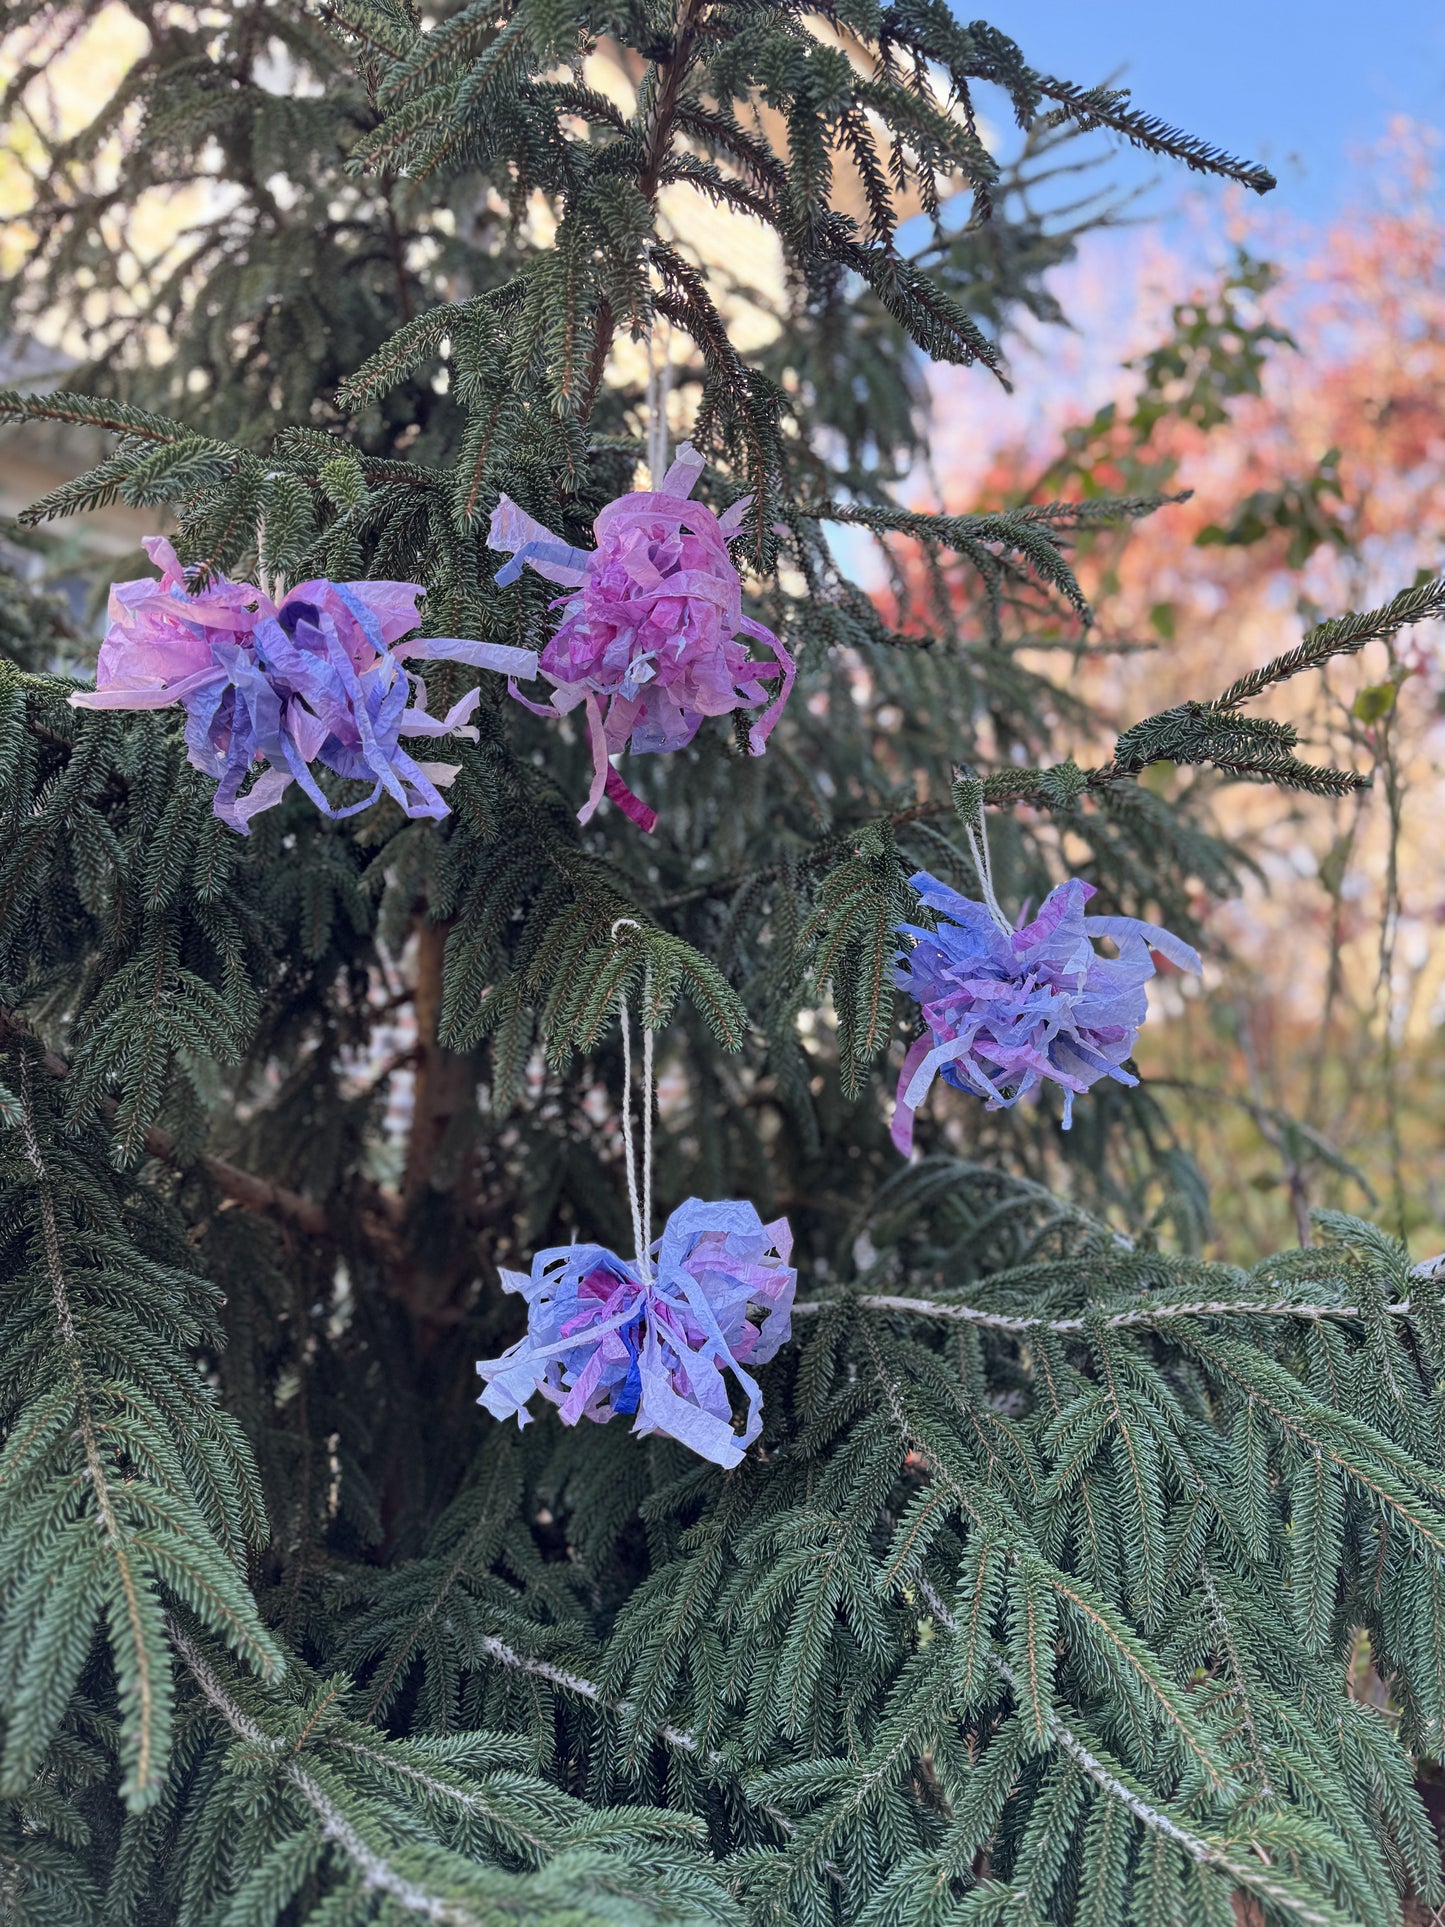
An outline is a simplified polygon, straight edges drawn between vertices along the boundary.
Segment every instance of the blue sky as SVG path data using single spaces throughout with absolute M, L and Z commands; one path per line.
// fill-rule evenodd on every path
M 1351 153 L 1379 139 L 1395 113 L 1445 126 L 1445 4 L 1440 0 L 1380 0 L 1366 9 L 1337 0 L 1215 0 L 1187 6 L 1173 0 L 953 0 L 960 18 L 983 17 L 1017 41 L 1031 65 L 1084 85 L 1118 74 L 1137 105 L 1238 154 L 1269 164 L 1280 182 L 1271 199 L 1302 221 L 1326 219 L 1351 195 Z M 1150 205 L 1199 181 L 1168 165 L 1118 157 L 1115 179 L 1161 178 Z

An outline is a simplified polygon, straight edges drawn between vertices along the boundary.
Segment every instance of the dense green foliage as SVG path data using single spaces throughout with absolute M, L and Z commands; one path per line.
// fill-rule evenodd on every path
M 1441 610 L 1439 584 L 1322 626 L 1244 683 L 1131 725 L 1097 768 L 1059 754 L 1087 726 L 1067 673 L 1090 621 L 1069 558 L 1100 527 L 1159 508 L 1159 496 L 933 517 L 900 504 L 898 476 L 924 445 L 927 358 L 998 370 L 1012 313 L 1052 314 L 1045 275 L 1071 248 L 1070 220 L 1029 211 L 1065 127 L 1098 128 L 1260 189 L 1268 177 L 1133 110 L 1035 71 L 1005 37 L 920 0 L 814 16 L 743 0 L 600 8 L 470 5 L 418 24 L 399 3 L 168 11 L 122 91 L 38 182 L 35 260 L 11 316 L 71 315 L 95 354 L 68 392 L 4 397 L 4 417 L 105 431 L 112 449 L 32 519 L 119 500 L 173 518 L 183 554 L 212 572 L 421 580 L 429 632 L 535 643 L 552 619 L 535 578 L 497 590 L 486 522 L 501 489 L 574 542 L 634 477 L 649 423 L 612 350 L 664 321 L 688 347 L 677 381 L 716 506 L 755 494 L 735 553 L 757 607 L 800 657 L 799 689 L 762 760 L 720 728 L 628 771 L 664 816 L 646 840 L 612 812 L 581 831 L 582 740 L 485 691 L 444 824 L 409 823 L 391 805 L 333 824 L 295 795 L 244 841 L 216 822 L 173 715 L 77 714 L 64 697 L 90 665 L 65 611 L 12 583 L 0 604 L 0 1891 L 8 1920 L 347 1927 L 354 1922 L 1162 1923 L 1231 1921 L 1234 1894 L 1271 1922 L 1383 1922 L 1442 1888 L 1413 1762 L 1439 1753 L 1445 1683 L 1445 1332 L 1437 1285 L 1368 1225 L 1332 1219 L 1320 1244 L 1241 1272 L 1196 1257 L 1208 1200 L 1149 1091 L 1094 1093 L 1066 1139 L 1049 1104 L 996 1117 L 939 1104 L 904 1170 L 885 1136 L 893 932 L 916 866 L 976 885 L 952 790 L 958 763 L 980 771 L 1004 899 L 1036 898 L 1069 867 L 1099 885 L 1102 906 L 1190 928 L 1193 888 L 1227 891 L 1242 855 L 1137 778 L 1160 760 L 1334 794 L 1357 779 L 1298 758 L 1294 731 L 1245 707 L 1277 683 Z M 793 1220 L 802 1277 L 797 1340 L 767 1370 L 762 1444 L 730 1475 L 614 1426 L 512 1431 L 475 1411 L 473 1363 L 516 1335 L 495 1267 L 578 1233 L 624 1247 L 616 1007 L 645 984 L 664 1075 L 659 1198 L 744 1196 Z M 745 360 L 728 340 L 729 291 L 658 203 L 680 186 L 771 228 L 788 264 L 777 336 Z M 1264 344 L 1187 318 L 1148 370 L 1146 397 L 1225 418 Z M 160 185 L 212 182 L 207 216 L 143 277 L 105 229 Z M 1029 133 L 1012 170 L 982 145 L 971 95 L 983 86 Z M 632 112 L 586 83 L 582 51 L 604 38 L 638 83 Z M 876 537 L 900 594 L 865 596 L 840 561 Z M 1390 1716 L 1348 1692 L 1360 1630 L 1395 1700 Z M 434 710 L 471 672 L 429 670 Z

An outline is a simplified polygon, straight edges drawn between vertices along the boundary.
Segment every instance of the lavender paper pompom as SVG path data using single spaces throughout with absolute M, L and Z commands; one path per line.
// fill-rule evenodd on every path
M 1192 947 L 1161 928 L 1133 918 L 1085 916 L 1084 908 L 1094 888 L 1074 878 L 1052 890 L 1033 922 L 1006 934 L 985 904 L 959 895 L 924 871 L 909 879 L 925 905 L 939 914 L 936 931 L 901 924 L 914 947 L 899 953 L 895 982 L 919 1001 L 928 1033 L 911 1045 L 900 1076 L 892 1132 L 894 1143 L 905 1156 L 911 1152 L 914 1116 L 937 1072 L 952 1086 L 984 1096 L 989 1109 L 1009 1108 L 1048 1079 L 1064 1089 L 1064 1129 L 1071 1125 L 1073 1099 L 1104 1076 L 1131 1087 L 1138 1080 L 1122 1068 L 1148 1012 L 1144 984 L 1154 974 L 1153 949 L 1182 969 L 1198 975 L 1201 961 Z M 1112 938 L 1120 954 L 1114 960 L 1095 952 L 1094 938 Z
M 526 1403 L 535 1391 L 558 1407 L 564 1424 L 635 1414 L 636 1434 L 663 1433 L 724 1468 L 736 1465 L 761 1429 L 761 1391 L 743 1365 L 766 1363 L 788 1339 L 797 1274 L 789 1264 L 792 1236 L 785 1219 L 764 1225 L 752 1204 L 688 1200 L 673 1213 L 650 1253 L 650 1283 L 636 1265 L 593 1243 L 546 1249 L 534 1258 L 530 1275 L 502 1270 L 504 1287 L 523 1295 L 529 1306 L 528 1333 L 500 1357 L 477 1365 L 488 1386 L 479 1400 L 497 1417 L 529 1421 Z M 749 1412 L 741 1435 L 734 1430 L 725 1376 L 730 1370 L 747 1397 Z
M 456 765 L 418 762 L 402 747 L 402 740 L 464 731 L 480 695 L 472 690 L 440 718 L 429 714 L 421 681 L 401 666 L 403 658 L 456 661 L 516 677 L 536 675 L 533 652 L 460 638 L 399 641 L 419 625 L 420 584 L 308 580 L 277 601 L 252 586 L 218 578 L 194 595 L 170 542 L 152 537 L 144 545 L 162 575 L 116 584 L 111 591 L 108 628 L 98 658 L 96 690 L 70 696 L 76 708 L 146 710 L 184 704 L 188 755 L 192 765 L 217 779 L 214 814 L 245 836 L 253 816 L 279 802 L 293 779 L 328 817 L 349 817 L 389 793 L 410 817 L 441 817 L 448 809 L 437 788 L 456 774 Z M 343 809 L 329 803 L 309 767 L 316 761 L 341 777 L 373 782 L 372 795 Z M 244 796 L 241 784 L 257 765 L 265 766 Z
M 608 757 L 627 746 L 636 753 L 673 751 L 691 743 L 704 717 L 762 707 L 748 734 L 752 754 L 761 754 L 794 681 L 794 664 L 786 648 L 768 628 L 743 614 L 740 581 L 727 547 L 751 498 L 736 503 L 721 516 L 688 498 L 705 463 L 685 444 L 655 491 L 634 492 L 609 503 L 595 519 L 596 548 L 590 552 L 565 545 L 504 495 L 490 522 L 489 545 L 514 555 L 495 578 L 503 586 L 519 578 L 524 564 L 573 592 L 559 600 L 564 619 L 540 655 L 541 672 L 556 688 L 550 707 L 527 703 L 537 714 L 562 714 L 585 704 L 594 764 L 593 783 L 579 820 L 589 820 L 605 792 L 645 831 L 657 820 L 609 765 Z M 774 660 L 755 661 L 740 636 L 765 646 Z M 768 682 L 779 679 L 769 701 Z

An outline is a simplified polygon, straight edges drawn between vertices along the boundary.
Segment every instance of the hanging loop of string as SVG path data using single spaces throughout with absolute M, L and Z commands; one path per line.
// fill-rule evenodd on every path
M 650 960 L 645 967 L 643 997 L 642 1087 L 643 1091 L 641 1176 L 639 1180 L 632 1125 L 632 1066 L 630 1016 L 625 984 L 619 998 L 623 1052 L 623 1087 L 621 1111 L 628 1194 L 637 1264 L 644 1285 L 652 1284 L 650 1251 L 653 1202 L 653 1115 L 655 1103 L 654 1056 L 655 1032 L 645 1023 L 645 1013 L 651 998 L 653 980 Z M 622 927 L 640 928 L 635 919 L 624 917 L 616 920 L 610 930 L 614 943 Z
M 658 353 L 658 336 L 655 332 L 648 337 L 649 374 L 647 396 L 647 456 L 651 490 L 658 491 L 669 464 L 668 403 L 672 378 L 672 367 L 667 341 L 662 339 L 660 359 Z
M 977 804 L 978 820 L 976 826 L 960 813 L 967 842 L 979 879 L 984 904 L 1001 933 L 1011 937 L 1015 929 L 1002 908 L 995 889 L 986 821 L 982 784 L 977 782 Z
M 970 852 L 978 872 L 985 905 L 999 930 L 1006 936 L 1013 935 L 1013 928 L 1002 908 L 997 896 L 992 875 L 991 858 L 986 828 L 981 824 L 977 831 L 971 826 L 965 826 Z
M 268 568 L 267 553 L 267 523 L 263 512 L 257 520 L 256 541 L 257 585 L 274 603 L 280 603 L 285 593 L 284 571 L 278 569 L 274 571 Z M 284 471 L 267 471 L 263 478 L 266 483 L 276 480 Z

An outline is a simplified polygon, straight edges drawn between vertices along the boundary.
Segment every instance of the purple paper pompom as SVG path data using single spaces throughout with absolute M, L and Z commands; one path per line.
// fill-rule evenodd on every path
M 939 914 L 936 932 L 904 923 L 899 932 L 916 940 L 910 950 L 899 953 L 895 982 L 919 1001 L 928 1032 L 910 1047 L 900 1077 L 891 1136 L 904 1156 L 912 1150 L 914 1116 L 937 1072 L 952 1086 L 984 1096 L 989 1109 L 1007 1108 L 1048 1079 L 1064 1089 L 1064 1129 L 1071 1125 L 1074 1094 L 1085 1092 L 1102 1076 L 1132 1087 L 1138 1080 L 1121 1068 L 1147 1015 L 1146 981 L 1154 974 L 1153 949 L 1182 969 L 1198 975 L 1201 961 L 1192 947 L 1161 928 L 1133 918 L 1086 916 L 1083 909 L 1094 887 L 1074 878 L 1052 890 L 1033 922 L 1006 934 L 986 905 L 953 892 L 925 871 L 909 879 L 925 905 Z M 1110 938 L 1118 945 L 1118 959 L 1103 958 L 1094 950 L 1094 938 Z
M 144 545 L 162 575 L 113 585 L 94 692 L 75 692 L 69 701 L 79 708 L 144 710 L 184 704 L 189 761 L 218 780 L 214 814 L 245 836 L 254 815 L 277 804 L 293 779 L 329 817 L 351 816 L 388 792 L 410 817 L 441 817 L 448 810 L 436 787 L 456 775 L 456 765 L 415 762 L 400 740 L 464 732 L 480 693 L 472 690 L 440 718 L 428 714 L 422 682 L 400 666 L 403 658 L 456 661 L 516 677 L 536 675 L 535 653 L 466 639 L 422 639 L 395 645 L 419 624 L 420 584 L 308 580 L 276 602 L 255 587 L 218 578 L 197 594 L 187 593 L 187 575 L 168 540 L 151 537 Z M 332 806 L 308 766 L 315 761 L 342 777 L 374 782 L 372 795 L 343 809 Z M 240 785 L 257 764 L 266 766 L 244 796 Z
M 534 1258 L 530 1275 L 502 1270 L 504 1287 L 524 1295 L 529 1305 L 528 1333 L 500 1357 L 477 1365 L 488 1384 L 479 1401 L 496 1416 L 528 1423 L 527 1401 L 535 1391 L 559 1407 L 564 1424 L 635 1414 L 634 1433 L 663 1433 L 724 1468 L 736 1465 L 761 1429 L 761 1390 L 743 1366 L 765 1364 L 788 1339 L 797 1274 L 789 1264 L 792 1234 L 785 1219 L 764 1225 L 752 1204 L 690 1200 L 675 1210 L 651 1251 L 651 1281 L 644 1281 L 640 1267 L 593 1243 L 546 1249 Z M 734 1431 L 724 1371 L 732 1371 L 749 1402 L 743 1433 Z
M 594 763 L 593 783 L 578 820 L 589 820 L 605 792 L 645 831 L 657 821 L 609 766 L 608 757 L 628 745 L 636 753 L 673 751 L 691 743 L 704 716 L 719 716 L 743 708 L 764 708 L 748 734 L 752 754 L 761 754 L 795 679 L 793 659 L 775 634 L 743 613 L 740 580 L 727 548 L 751 497 L 732 505 L 721 518 L 688 497 L 705 463 L 685 444 L 656 491 L 633 492 L 608 504 L 595 519 L 597 546 L 591 552 L 566 546 L 504 495 L 491 519 L 489 545 L 514 555 L 495 578 L 502 586 L 517 580 L 525 564 L 575 592 L 558 600 L 564 619 L 540 656 L 540 668 L 556 689 L 550 706 L 527 703 L 538 715 L 563 714 L 585 703 Z M 740 635 L 770 650 L 773 662 L 754 661 Z M 769 701 L 767 682 L 780 679 Z

